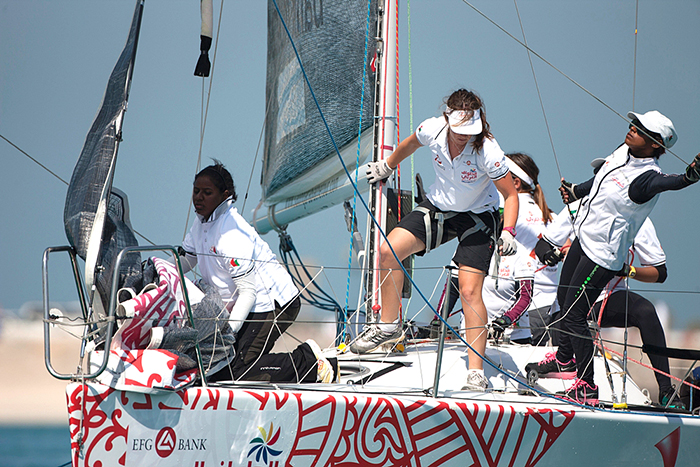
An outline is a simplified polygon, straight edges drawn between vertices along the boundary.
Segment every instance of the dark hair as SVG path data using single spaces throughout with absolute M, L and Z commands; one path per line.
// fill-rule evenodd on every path
M 237 201 L 237 196 L 234 183 L 231 175 L 229 172 L 219 160 L 213 159 L 214 164 L 206 167 L 199 172 L 195 177 L 195 181 L 201 176 L 208 176 L 213 184 L 222 192 L 228 191 L 232 197 L 233 201 Z
M 471 144 L 474 151 L 478 153 L 483 147 L 485 137 L 492 137 L 490 131 L 490 127 L 487 121 L 485 107 L 480 97 L 474 92 L 462 88 L 454 92 L 446 99 L 445 103 L 447 107 L 453 110 L 473 111 L 467 117 L 471 118 L 475 110 L 481 110 L 481 119 L 483 127 L 482 132 L 475 136 Z M 447 121 L 448 116 L 446 112 L 443 112 L 443 115 Z
M 535 201 L 542 213 L 543 217 L 543 221 L 545 225 L 552 221 L 552 211 L 548 206 L 543 192 L 538 182 L 538 178 L 540 171 L 533 159 L 529 155 L 522 153 L 510 153 L 505 155 L 514 162 L 533 180 L 534 186 L 530 186 L 524 180 L 520 179 L 523 187 L 532 194 Z M 518 177 L 515 175 L 511 172 L 512 177 Z
M 644 127 L 639 120 L 635 118 L 631 122 L 631 126 L 635 126 L 639 130 L 639 134 L 647 141 L 652 141 L 658 144 L 659 146 L 658 148 L 654 148 L 652 155 L 656 160 L 665 153 L 665 149 L 662 136 L 659 133 L 653 132 Z

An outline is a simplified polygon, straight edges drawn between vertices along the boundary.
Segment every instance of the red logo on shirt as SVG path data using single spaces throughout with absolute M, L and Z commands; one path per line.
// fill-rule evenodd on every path
M 498 162 L 496 162 L 495 165 L 496 167 L 500 167 L 500 163 Z
M 216 254 L 217 252 L 217 251 L 215 247 L 216 246 L 211 246 L 210 251 L 212 253 Z
M 443 167 L 443 164 L 440 159 L 439 155 L 435 154 L 434 159 L 438 166 Z
M 240 263 L 234 258 L 232 258 L 230 262 L 231 266 L 234 267 L 239 267 L 240 265 Z
M 462 182 L 469 183 L 477 179 L 477 174 L 476 170 L 473 168 L 469 170 L 461 172 L 461 178 Z

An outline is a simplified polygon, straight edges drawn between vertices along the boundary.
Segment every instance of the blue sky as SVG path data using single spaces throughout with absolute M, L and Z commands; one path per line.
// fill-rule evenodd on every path
M 625 139 L 626 122 L 534 56 L 533 61 L 557 158 L 550 143 L 526 51 L 460 0 L 410 1 L 412 97 L 408 81 L 407 2 L 401 2 L 400 119 L 402 138 L 411 133 L 409 112 L 412 106 L 414 126 L 439 112 L 442 99 L 458 86 L 474 89 L 483 97 L 494 135 L 505 152 L 522 151 L 534 156 L 542 171 L 540 180 L 552 208 L 559 211 L 557 161 L 563 176 L 574 182 L 590 178 L 590 159 L 606 156 Z M 700 150 L 700 100 L 698 47 L 700 43 L 700 3 L 694 0 L 640 1 L 634 96 L 635 1 L 590 0 L 575 2 L 536 0 L 518 3 L 529 46 L 617 112 L 659 110 L 673 120 L 680 138 L 672 151 L 687 162 Z M 65 180 L 69 180 L 87 131 L 100 103 L 108 77 L 126 39 L 135 1 L 127 0 L 0 0 L 0 133 Z M 114 185 L 129 194 L 133 227 L 157 244 L 180 244 L 186 228 L 191 183 L 197 162 L 203 81 L 192 75 L 199 48 L 199 2 L 195 0 L 146 0 L 140 42 Z M 205 165 L 214 156 L 231 168 L 240 193 L 238 205 L 242 210 L 248 180 L 252 180 L 244 211 L 247 218 L 259 199 L 260 158 L 255 153 L 264 119 L 267 2 L 225 1 L 202 154 Z M 25 302 L 41 300 L 41 256 L 45 247 L 67 244 L 62 217 L 66 186 L 4 141 L 0 139 L 0 190 L 3 202 L 0 206 L 0 307 L 17 311 Z M 668 303 L 676 327 L 700 322 L 695 313 L 699 288 L 696 271 L 700 254 L 695 246 L 700 186 L 663 195 L 651 216 L 668 257 L 669 278 L 664 285 L 637 285 L 649 299 Z M 339 207 L 291 225 L 289 231 L 303 257 L 311 264 L 331 266 L 323 275 L 338 300 L 344 303 L 349 239 Z M 514 3 L 506 0 L 471 2 L 515 37 L 522 38 Z M 51 296 L 60 301 L 74 300 L 73 283 L 61 274 L 51 277 Z M 449 262 L 453 247 L 446 246 L 416 263 L 418 268 L 439 268 Z M 414 165 L 427 182 L 432 179 L 429 154 L 424 149 L 416 154 Z M 440 271 L 425 269 L 415 274 L 420 286 L 429 294 Z M 686 165 L 669 153 L 660 160 L 663 170 L 680 173 Z M 273 233 L 264 237 L 276 251 L 277 241 Z M 221 3 L 213 2 L 217 19 Z M 65 266 L 56 259 L 57 270 Z

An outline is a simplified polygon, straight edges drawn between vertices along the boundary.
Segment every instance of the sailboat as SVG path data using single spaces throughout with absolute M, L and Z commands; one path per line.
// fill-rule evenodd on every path
M 339 382 L 328 384 L 267 384 L 239 381 L 207 385 L 205 376 L 222 360 L 208 358 L 199 339 L 191 345 L 196 364 L 178 372 L 183 356 L 150 346 L 155 328 L 177 323 L 182 328 L 199 326 L 192 310 L 203 294 L 182 273 L 174 246 L 138 246 L 130 228 L 127 197 L 112 187 L 117 152 L 135 58 L 144 1 L 136 3 L 127 43 L 112 74 L 100 112 L 92 125 L 71 182 L 65 215 L 70 246 L 48 248 L 44 256 L 46 365 L 54 376 L 71 381 L 66 388 L 73 465 L 191 465 L 196 466 L 371 465 L 548 465 L 563 461 L 569 465 L 609 464 L 688 465 L 696 458 L 694 448 L 700 439 L 700 420 L 696 415 L 655 409 L 646 394 L 625 374 L 623 363 L 600 354 L 594 358 L 603 407 L 582 406 L 551 396 L 572 382 L 556 379 L 528 380 L 523 369 L 528 362 L 541 360 L 551 349 L 496 342 L 489 345 L 484 356 L 492 390 L 481 392 L 463 390 L 467 344 L 441 320 L 434 335 L 407 340 L 402 348 L 390 348 L 361 357 L 342 350 L 343 336 L 336 342 L 340 368 Z M 251 220 L 258 230 L 285 230 L 286 225 L 327 206 L 355 198 L 359 206 L 364 199 L 362 163 L 369 158 L 386 158 L 397 142 L 396 91 L 387 76 L 395 76 L 396 1 L 285 2 L 269 0 L 268 76 L 274 76 L 267 88 L 266 103 L 268 110 L 262 200 Z M 50 312 L 48 292 L 49 256 L 67 253 L 71 258 L 84 321 L 78 372 L 63 375 L 53 368 L 50 358 L 51 324 L 61 325 L 61 319 Z M 406 194 L 383 187 L 372 191 L 366 202 L 373 215 L 361 246 L 351 206 L 350 220 L 364 292 L 354 315 L 345 306 L 333 306 L 340 333 L 353 334 L 353 319 L 372 321 L 376 295 L 377 248 Z M 354 66 L 343 62 L 330 66 L 326 60 L 340 53 L 330 46 L 313 72 L 306 57 L 319 54 L 315 48 L 304 49 L 304 40 L 317 34 L 337 38 L 354 53 Z M 335 101 L 316 86 L 325 81 L 331 91 L 348 82 L 350 97 L 334 112 L 353 115 L 344 131 L 337 132 L 340 123 L 324 118 Z M 145 256 L 155 252 L 171 253 L 171 261 L 151 260 L 158 277 L 153 287 L 135 278 Z M 122 301 L 121 294 L 138 282 L 133 298 Z M 319 149 L 319 159 L 302 160 L 312 149 Z M 313 116 L 311 137 L 300 130 Z M 303 146 L 299 152 L 291 151 L 290 139 Z M 78 256 L 86 263 L 83 281 Z M 360 12 L 351 18 L 346 12 L 351 7 Z M 354 72 L 355 80 L 339 75 Z

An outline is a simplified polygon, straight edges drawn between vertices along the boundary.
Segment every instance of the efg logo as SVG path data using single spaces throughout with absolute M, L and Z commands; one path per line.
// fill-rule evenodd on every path
M 177 438 L 175 432 L 172 428 L 168 427 L 163 427 L 158 433 L 155 439 L 155 449 L 157 454 L 162 458 L 170 456 L 174 450 L 176 445 Z

